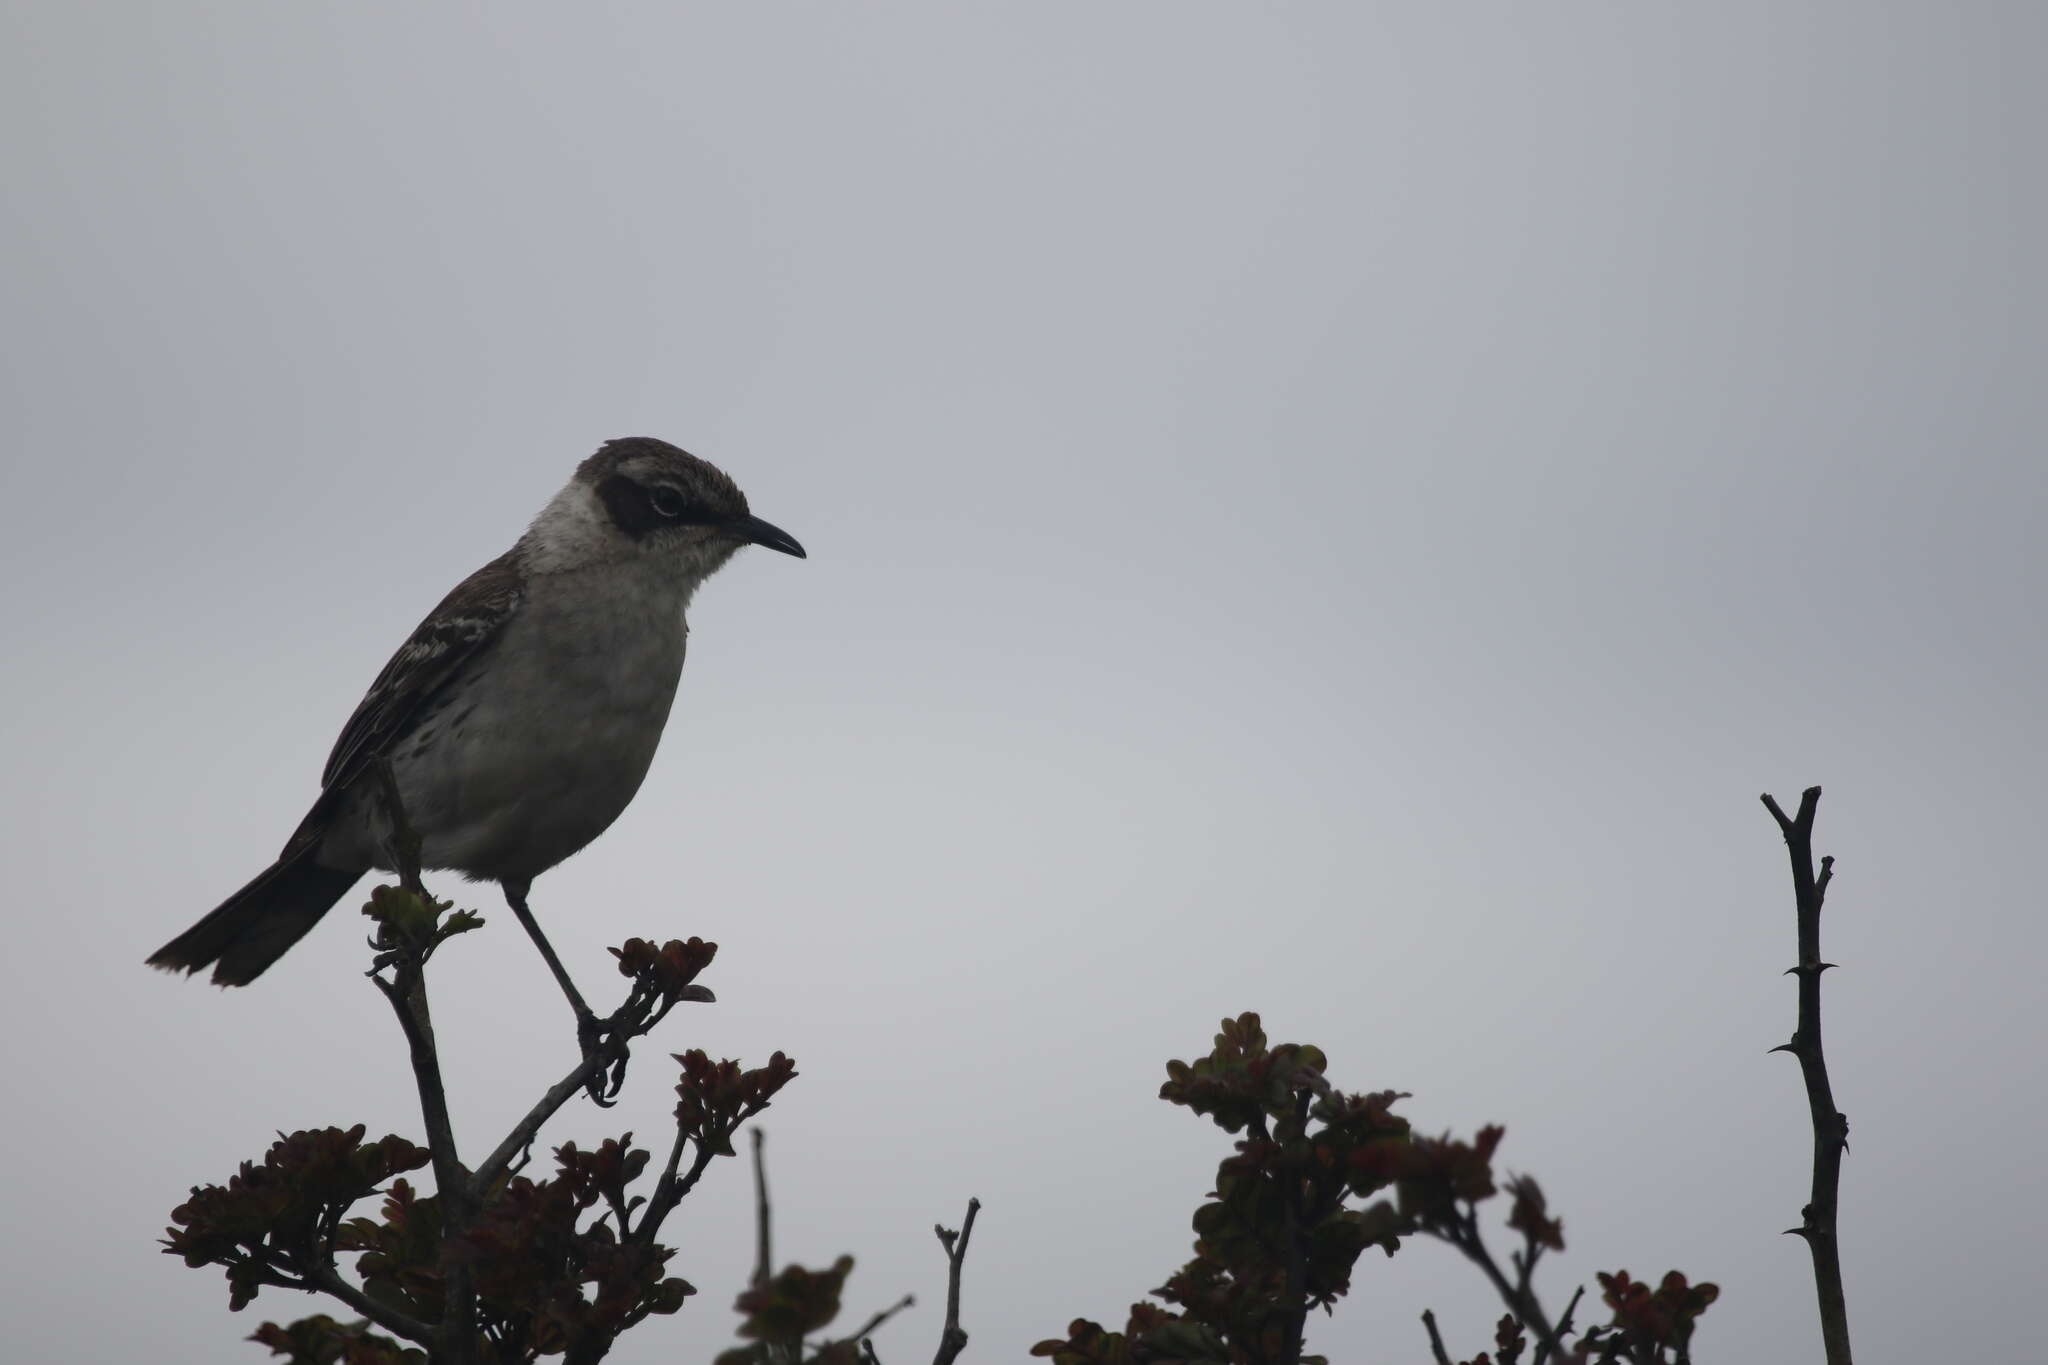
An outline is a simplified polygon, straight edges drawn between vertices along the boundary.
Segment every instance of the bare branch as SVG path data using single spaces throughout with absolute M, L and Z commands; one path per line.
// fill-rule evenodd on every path
M 1822 1044 L 1820 980 L 1830 965 L 1820 957 L 1820 917 L 1826 893 L 1833 876 L 1833 857 L 1822 857 L 1817 875 L 1811 842 L 1821 787 L 1805 789 L 1796 815 L 1789 818 L 1770 794 L 1761 796 L 1787 844 L 1795 891 L 1798 959 L 1791 971 L 1797 979 L 1798 1000 L 1795 1030 L 1791 1041 L 1771 1050 L 1790 1052 L 1798 1058 L 1807 1095 L 1813 1133 L 1810 1199 L 1801 1212 L 1800 1226 L 1786 1230 L 1807 1242 L 1813 1266 L 1825 1355 L 1828 1365 L 1851 1365 L 1852 1358 L 1837 1235 L 1837 1208 L 1842 1155 L 1847 1149 L 1848 1118 L 1835 1107 Z
M 772 1274 L 772 1246 L 771 1211 L 765 1173 L 765 1131 L 757 1126 L 751 1132 L 756 1198 L 757 1257 L 752 1283 L 756 1286 L 767 1284 Z
M 876 1312 L 854 1333 L 847 1339 L 858 1341 L 865 1344 L 872 1334 L 893 1317 L 916 1304 L 914 1295 L 906 1294 L 901 1300 L 887 1308 Z
M 1430 1342 L 1434 1362 L 1438 1365 L 1453 1365 L 1442 1339 L 1432 1310 L 1426 1309 L 1421 1313 L 1421 1319 L 1426 1329 Z
M 460 1237 L 474 1217 L 476 1202 L 472 1195 L 469 1176 L 458 1157 L 438 1059 L 420 957 L 410 950 L 398 965 L 394 982 L 373 978 L 391 1003 L 407 1039 L 444 1218 L 445 1238 L 450 1241 Z M 477 1359 L 476 1304 L 472 1270 L 459 1257 L 444 1262 L 444 1315 L 434 1335 L 439 1349 L 432 1352 L 434 1360 L 452 1365 L 469 1365 Z
M 693 1188 L 717 1153 L 711 1142 L 697 1141 L 696 1152 L 688 1171 L 679 1175 L 681 1155 L 688 1142 L 686 1135 L 679 1130 L 663 1173 L 633 1235 L 635 1241 L 645 1244 L 652 1242 L 664 1220 Z
M 979 1198 L 970 1198 L 961 1229 L 956 1233 L 936 1224 L 934 1229 L 948 1259 L 948 1286 L 946 1315 L 939 1346 L 934 1358 L 934 1365 L 952 1365 L 968 1342 L 968 1334 L 961 1328 L 959 1320 L 961 1275 L 972 1231 L 980 1206 Z
M 474 1217 L 477 1199 L 455 1143 L 426 990 L 424 967 L 434 941 L 431 934 L 421 941 L 393 932 L 385 941 L 393 946 L 384 959 L 392 965 L 392 980 L 374 968 L 370 976 L 392 1007 L 406 1039 L 448 1240 L 459 1238 Z M 434 1358 L 450 1365 L 470 1365 L 477 1356 L 476 1303 L 471 1269 L 461 1258 L 450 1258 L 444 1265 L 444 1307 L 441 1321 L 430 1333 Z M 391 763 L 385 757 L 375 764 L 381 792 L 392 825 L 394 858 L 406 891 L 432 903 L 419 877 L 420 839 L 409 821 Z M 335 1283 L 347 1284 L 334 1272 Z M 330 1292 L 349 1300 L 326 1284 Z
M 478 1169 L 471 1183 L 478 1197 L 485 1195 L 519 1155 L 530 1146 L 541 1127 L 565 1104 L 605 1071 L 610 1061 L 607 1051 L 579 1063 L 551 1087 L 517 1124 Z
M 481 1199 L 519 1156 L 530 1147 L 541 1127 L 578 1092 L 588 1090 L 602 1079 L 606 1071 L 625 1058 L 630 1044 L 657 1027 L 680 1000 L 660 1001 L 642 985 L 635 985 L 617 1011 L 592 1025 L 602 1034 L 602 1040 L 585 1052 L 583 1058 L 542 1096 L 511 1130 L 479 1168 L 472 1182 L 476 1196 Z

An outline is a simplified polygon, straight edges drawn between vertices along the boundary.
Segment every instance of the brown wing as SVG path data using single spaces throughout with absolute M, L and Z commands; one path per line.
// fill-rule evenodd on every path
M 322 790 L 343 789 L 409 729 L 413 721 L 465 663 L 490 643 L 522 604 L 522 577 L 511 551 L 466 578 L 433 610 L 388 662 L 340 733 L 322 775 Z

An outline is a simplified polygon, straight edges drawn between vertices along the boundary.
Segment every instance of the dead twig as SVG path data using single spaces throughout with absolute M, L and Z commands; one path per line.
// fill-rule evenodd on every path
M 968 1342 L 968 1335 L 960 1326 L 960 1294 L 962 1270 L 973 1228 L 980 1206 L 979 1198 L 970 1198 L 961 1228 L 957 1233 L 937 1224 L 934 1229 L 948 1259 L 947 1309 L 939 1346 L 934 1358 L 934 1365 L 952 1365 Z

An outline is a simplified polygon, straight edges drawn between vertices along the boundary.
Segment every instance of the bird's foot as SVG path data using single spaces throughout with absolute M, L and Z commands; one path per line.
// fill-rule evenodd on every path
M 585 1008 L 577 1012 L 577 1033 L 579 1045 L 585 1065 L 594 1067 L 584 1090 L 599 1107 L 612 1107 L 622 1086 L 628 1060 L 628 1034 L 615 1019 L 600 1020 Z

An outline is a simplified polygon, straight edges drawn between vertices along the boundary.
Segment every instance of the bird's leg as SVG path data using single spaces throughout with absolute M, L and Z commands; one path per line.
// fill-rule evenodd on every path
M 563 992 L 575 1015 L 578 1041 L 586 1062 L 596 1058 L 602 1031 L 599 1021 L 586 1003 L 539 926 L 526 902 L 530 881 L 505 881 L 501 886 L 509 906 L 533 941 Z

